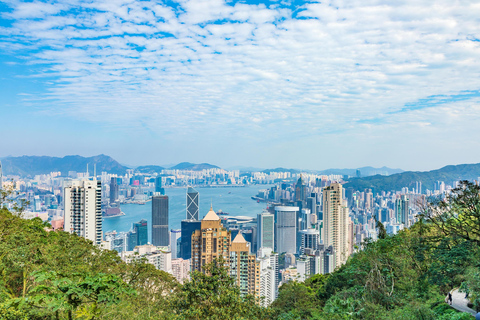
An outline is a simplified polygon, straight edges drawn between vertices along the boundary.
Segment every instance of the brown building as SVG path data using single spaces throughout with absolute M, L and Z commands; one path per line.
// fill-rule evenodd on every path
M 249 244 L 240 233 L 236 236 L 235 240 L 231 243 L 231 234 L 223 226 L 220 219 L 211 207 L 210 210 L 201 222 L 201 229 L 196 231 L 192 235 L 192 258 L 191 267 L 192 271 L 203 271 L 202 267 L 221 257 L 226 261 L 225 265 L 229 270 L 231 276 L 235 277 L 238 286 L 242 295 L 251 294 L 257 296 L 260 290 L 259 286 L 260 280 L 260 264 L 256 260 L 256 256 L 250 253 Z
M 250 250 L 248 242 L 244 238 L 240 232 L 232 242 L 230 248 L 230 274 L 236 278 L 236 282 L 240 289 L 240 293 L 243 295 L 249 294 L 258 296 L 260 292 L 260 264 L 256 259 L 256 254 L 250 254 Z
M 228 263 L 229 259 L 229 250 L 231 239 L 230 233 L 221 225 L 221 220 L 211 207 L 210 210 L 201 222 L 201 230 L 196 230 L 192 235 L 192 259 L 191 268 L 192 270 L 203 271 L 202 267 L 221 257 Z

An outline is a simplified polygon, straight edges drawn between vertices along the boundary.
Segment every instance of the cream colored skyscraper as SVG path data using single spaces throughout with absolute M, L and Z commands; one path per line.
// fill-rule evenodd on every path
M 343 189 L 341 184 L 337 183 L 334 183 L 323 190 L 323 212 L 324 224 L 321 237 L 326 247 L 333 246 L 335 253 L 335 266 L 339 266 L 345 263 L 350 253 L 349 250 L 348 221 L 349 213 L 342 197 Z
M 201 222 L 201 230 L 196 230 L 192 235 L 192 259 L 191 266 L 192 270 L 202 271 L 202 267 L 212 262 L 222 256 L 228 266 L 231 235 L 221 224 L 221 220 L 211 207 L 210 210 Z
M 64 231 L 77 234 L 79 236 L 90 240 L 95 244 L 99 245 L 102 241 L 102 225 L 101 202 L 101 180 L 79 180 L 67 181 L 64 188 L 64 216 L 65 222 Z

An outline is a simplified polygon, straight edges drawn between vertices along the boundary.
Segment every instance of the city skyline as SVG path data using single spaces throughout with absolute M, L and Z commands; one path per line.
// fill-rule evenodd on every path
M 376 166 L 400 167 L 405 170 L 422 170 L 438 168 L 448 164 L 475 163 L 480 156 L 478 121 L 480 117 L 480 63 L 476 57 L 480 54 L 478 4 L 468 3 L 406 1 L 401 4 L 386 1 L 368 2 L 270 2 L 182 1 L 176 4 L 146 1 L 86 2 L 79 0 L 64 2 L 25 2 L 10 0 L 0 4 L 0 84 L 2 123 L 0 134 L 10 137 L 2 142 L 1 155 L 46 154 L 60 156 L 68 154 L 109 154 L 123 163 L 134 165 L 153 163 L 161 156 L 164 163 L 186 161 L 215 163 L 221 166 L 236 165 L 270 167 L 322 168 Z

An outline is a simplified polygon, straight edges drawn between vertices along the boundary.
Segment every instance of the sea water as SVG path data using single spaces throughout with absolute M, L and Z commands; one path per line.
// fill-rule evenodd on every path
M 209 210 L 211 205 L 216 212 L 220 210 L 224 212 L 228 212 L 230 216 L 245 216 L 254 217 L 264 209 L 266 208 L 266 203 L 262 202 L 259 203 L 251 198 L 257 194 L 259 189 L 265 189 L 271 187 L 268 185 L 254 185 L 242 187 L 198 187 L 194 188 L 199 192 L 199 219 L 203 218 Z M 150 201 L 143 205 L 137 204 L 125 204 L 121 205 L 121 209 L 126 215 L 117 217 L 103 219 L 103 229 L 104 233 L 110 231 L 125 232 L 132 229 L 132 224 L 143 219 L 147 220 L 148 224 L 148 238 L 151 243 L 151 222 L 152 202 Z M 169 199 L 169 229 L 180 229 L 182 220 L 186 219 L 186 188 L 166 188 L 165 192 Z

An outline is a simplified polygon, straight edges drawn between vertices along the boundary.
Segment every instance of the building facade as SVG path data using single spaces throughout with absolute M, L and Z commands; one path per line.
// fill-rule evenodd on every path
M 64 231 L 76 234 L 79 236 L 92 241 L 95 245 L 100 245 L 102 241 L 102 224 L 101 201 L 101 192 L 102 188 L 100 180 L 92 179 L 94 180 L 74 180 L 66 182 L 64 188 Z
M 267 247 L 273 249 L 275 246 L 275 236 L 274 238 L 275 230 L 275 224 L 274 215 L 264 211 L 257 215 L 257 248 Z
M 339 183 L 334 183 L 323 190 L 323 226 L 322 235 L 323 244 L 327 247 L 332 246 L 336 255 L 336 266 L 339 266 L 345 263 L 349 255 L 348 242 L 349 239 L 348 234 L 348 209 L 344 203 L 342 195 L 343 191 L 342 185 Z
M 187 190 L 186 205 L 186 219 L 189 220 L 198 220 L 199 214 L 199 194 L 196 190 L 191 187 L 190 186 Z
M 203 267 L 208 264 L 219 258 L 223 258 L 228 267 L 230 243 L 231 242 L 230 233 L 221 225 L 221 220 L 211 207 L 210 210 L 207 214 L 201 221 L 201 229 L 195 231 L 192 235 L 192 245 L 191 270 L 204 271 Z
M 256 254 L 250 254 L 250 250 L 248 242 L 244 238 L 240 232 L 232 242 L 229 251 L 230 259 L 230 263 L 229 267 L 230 271 L 230 275 L 236 279 L 237 286 L 240 288 L 241 295 L 245 295 L 249 294 L 258 296 L 260 293 L 260 262 L 256 260 Z
M 290 253 L 295 254 L 297 249 L 297 218 L 299 207 L 277 206 L 275 209 L 275 241 L 276 239 L 275 251 L 279 253 Z
M 152 244 L 156 246 L 169 246 L 170 244 L 169 240 L 168 217 L 169 208 L 168 203 L 168 196 L 155 193 L 152 199 Z

